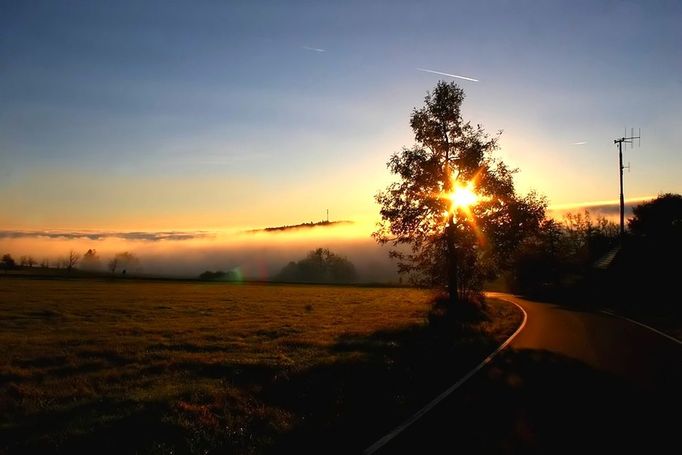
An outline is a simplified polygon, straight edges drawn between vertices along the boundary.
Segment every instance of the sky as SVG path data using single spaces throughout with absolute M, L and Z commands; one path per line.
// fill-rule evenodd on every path
M 373 196 L 393 179 L 384 165 L 392 153 L 414 143 L 408 117 L 439 79 L 454 80 L 466 91 L 463 116 L 492 133 L 502 130 L 500 157 L 519 170 L 517 185 L 520 192 L 534 189 L 547 196 L 551 204 L 562 207 L 618 199 L 617 149 L 612 142 L 628 128 L 642 129 L 641 146 L 624 151 L 632 170 L 625 174 L 626 198 L 641 198 L 664 192 L 682 192 L 682 26 L 682 3 L 650 1 L 436 1 L 252 2 L 202 1 L 0 1 L 0 227 L 5 229 L 194 230 L 242 229 L 316 221 L 326 217 L 371 226 L 380 217 Z M 465 76 L 478 81 L 458 79 L 422 71 L 417 68 Z M 369 227 L 357 233 L 366 237 Z

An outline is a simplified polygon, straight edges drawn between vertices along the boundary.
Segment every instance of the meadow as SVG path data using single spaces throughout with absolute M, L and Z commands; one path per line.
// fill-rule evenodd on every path
M 50 452 L 143 453 L 189 453 L 346 452 L 359 450 L 404 419 L 488 354 L 517 327 L 521 316 L 513 306 L 500 301 L 488 301 L 480 318 L 456 323 L 433 310 L 434 292 L 418 289 L 299 285 L 238 284 L 137 280 L 73 279 L 35 279 L 0 276 L 0 453 Z

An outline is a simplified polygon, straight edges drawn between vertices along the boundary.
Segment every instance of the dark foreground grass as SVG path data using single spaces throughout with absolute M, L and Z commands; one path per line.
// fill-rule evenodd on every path
M 430 313 L 433 294 L 422 290 L 312 286 L 203 284 L 143 281 L 35 280 L 0 277 L 0 453 L 50 452 L 127 453 L 170 453 L 357 452 L 427 402 L 511 334 L 521 319 L 516 309 L 503 302 L 489 302 L 480 318 L 462 324 Z

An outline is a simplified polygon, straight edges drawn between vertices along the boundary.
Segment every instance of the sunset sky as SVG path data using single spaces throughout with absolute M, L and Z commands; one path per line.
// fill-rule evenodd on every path
M 522 170 L 517 178 L 520 191 L 535 188 L 557 206 L 618 199 L 617 150 L 613 143 L 626 126 L 643 130 L 641 148 L 627 149 L 626 196 L 634 198 L 682 190 L 682 2 L 565 1 L 429 2 L 364 2 L 266 2 L 86 1 L 0 2 L 0 227 L 7 229 L 96 229 L 129 230 L 245 228 L 320 220 L 328 207 L 332 219 L 375 221 L 379 213 L 372 196 L 391 180 L 384 164 L 392 152 L 413 143 L 408 116 L 439 79 L 453 80 L 418 68 L 466 76 L 479 81 L 457 80 L 465 90 L 464 117 L 494 133 L 503 129 L 501 158 Z

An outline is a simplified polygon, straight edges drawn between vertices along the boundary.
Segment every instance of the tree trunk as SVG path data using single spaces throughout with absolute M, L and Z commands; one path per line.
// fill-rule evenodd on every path
M 457 269 L 456 245 L 455 238 L 455 228 L 453 220 L 453 215 L 451 214 L 446 227 L 447 259 L 447 279 L 450 305 L 454 305 L 458 303 Z

